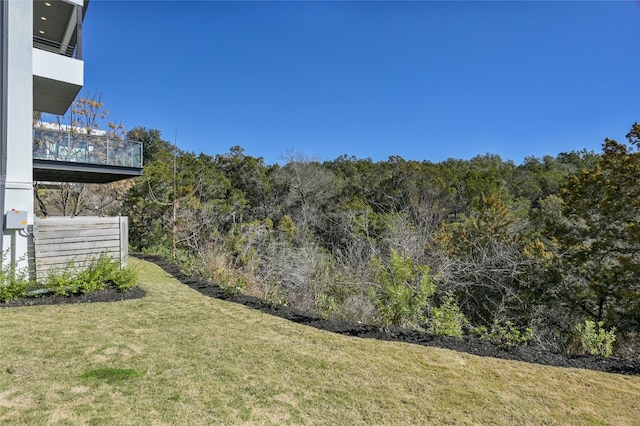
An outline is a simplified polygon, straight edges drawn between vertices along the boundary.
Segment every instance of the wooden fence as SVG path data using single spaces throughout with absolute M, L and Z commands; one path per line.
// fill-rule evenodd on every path
M 32 251 L 34 258 L 35 272 L 35 278 L 39 280 L 46 278 L 48 270 L 66 268 L 72 261 L 75 268 L 80 268 L 102 255 L 106 255 L 120 261 L 122 268 L 126 267 L 128 252 L 128 217 L 100 217 L 78 216 L 76 217 L 58 217 L 36 218 L 32 229 Z

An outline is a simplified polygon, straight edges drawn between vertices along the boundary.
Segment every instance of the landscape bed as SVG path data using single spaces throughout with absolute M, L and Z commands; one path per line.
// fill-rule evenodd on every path
M 386 332 L 376 326 L 314 317 L 287 306 L 271 304 L 260 298 L 240 294 L 230 295 L 214 283 L 186 275 L 179 266 L 158 256 L 137 254 L 136 257 L 156 263 L 168 273 L 184 284 L 204 295 L 240 304 L 287 320 L 319 329 L 349 336 L 390 341 L 396 341 L 426 346 L 437 347 L 476 355 L 562 367 L 580 368 L 613 373 L 640 376 L 640 364 L 631 360 L 612 357 L 606 358 L 588 355 L 571 355 L 551 352 L 531 344 L 527 344 L 515 347 L 503 347 L 481 338 L 472 336 L 461 338 L 431 335 L 421 331 L 398 328 L 392 328 Z
M 399 328 L 390 328 L 387 332 L 373 325 L 354 323 L 332 319 L 324 319 L 312 316 L 287 306 L 271 304 L 260 298 L 241 294 L 231 295 L 214 283 L 186 275 L 178 265 L 158 256 L 135 254 L 138 258 L 155 263 L 168 273 L 184 284 L 206 296 L 240 304 L 277 317 L 318 329 L 349 336 L 399 342 L 436 347 L 482 356 L 533 363 L 552 366 L 578 368 L 621 374 L 640 376 L 640 364 L 631 360 L 614 357 L 606 358 L 588 355 L 572 355 L 552 352 L 531 344 L 512 347 L 501 346 L 479 337 L 469 336 L 462 338 L 432 335 L 421 331 Z M 122 301 L 144 297 L 145 292 L 137 286 L 124 292 L 109 287 L 102 291 L 64 296 L 49 295 L 36 297 L 24 297 L 1 303 L 0 307 L 9 307 Z
M 138 287 L 131 288 L 126 291 L 121 291 L 112 287 L 105 287 L 105 290 L 85 293 L 75 293 L 65 296 L 59 296 L 51 293 L 42 295 L 16 298 L 5 302 L 0 302 L 0 308 L 9 307 L 47 305 L 55 305 L 79 303 L 110 302 L 128 300 L 140 298 L 145 296 L 145 291 Z

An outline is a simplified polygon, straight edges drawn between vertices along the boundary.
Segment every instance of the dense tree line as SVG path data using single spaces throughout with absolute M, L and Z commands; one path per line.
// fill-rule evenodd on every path
M 196 273 L 205 274 L 229 290 L 255 294 L 274 303 L 291 305 L 315 314 L 393 326 L 419 327 L 442 334 L 478 333 L 510 340 L 531 339 L 554 350 L 570 350 L 575 344 L 577 326 L 588 320 L 618 331 L 618 353 L 637 351 L 640 317 L 640 125 L 634 124 L 624 143 L 606 139 L 601 153 L 583 151 L 527 159 L 519 165 L 488 153 L 468 160 L 410 161 L 395 156 L 381 162 L 344 156 L 322 163 L 293 153 L 283 165 L 265 165 L 263 159 L 246 155 L 241 146 L 214 156 L 184 152 L 161 138 L 159 131 L 136 127 L 127 137 L 144 142 L 145 175 L 130 183 L 120 198 L 119 211 L 130 218 L 130 244 L 134 250 L 158 253 L 172 257 Z

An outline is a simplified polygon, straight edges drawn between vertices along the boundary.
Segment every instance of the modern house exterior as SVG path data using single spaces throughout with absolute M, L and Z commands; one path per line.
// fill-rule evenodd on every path
M 64 115 L 84 84 L 84 65 L 82 51 L 82 27 L 89 0 L 0 0 L 0 98 L 0 209 L 4 217 L 0 247 L 6 261 L 14 261 L 18 267 L 30 267 L 33 260 L 29 255 L 29 247 L 33 242 L 34 208 L 33 181 L 104 183 L 142 175 L 142 147 L 140 143 L 127 141 L 114 137 L 88 135 L 73 131 L 59 131 L 43 128 L 34 128 L 34 112 Z

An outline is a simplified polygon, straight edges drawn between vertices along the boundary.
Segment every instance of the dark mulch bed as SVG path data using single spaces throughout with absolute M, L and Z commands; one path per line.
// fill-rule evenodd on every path
M 143 298 L 147 293 L 140 288 L 135 287 L 123 292 L 109 286 L 105 290 L 82 294 L 73 294 L 66 296 L 57 296 L 52 294 L 29 297 L 23 297 L 11 300 L 7 302 L 0 302 L 0 308 L 7 307 L 36 306 L 37 305 L 56 305 L 80 303 L 109 302 Z
M 167 272 L 186 285 L 198 291 L 204 295 L 244 305 L 262 312 L 319 329 L 345 335 L 391 341 L 398 341 L 420 345 L 444 348 L 476 355 L 562 367 L 580 368 L 606 372 L 640 376 L 640 363 L 615 357 L 605 358 L 586 355 L 570 355 L 550 352 L 534 345 L 524 345 L 513 348 L 503 347 L 477 337 L 456 338 L 443 336 L 435 336 L 419 331 L 396 328 L 385 332 L 375 326 L 314 317 L 287 306 L 277 306 L 255 297 L 243 295 L 229 295 L 214 283 L 188 276 L 175 264 L 159 257 L 146 255 L 136 255 L 136 257 L 156 263 Z

